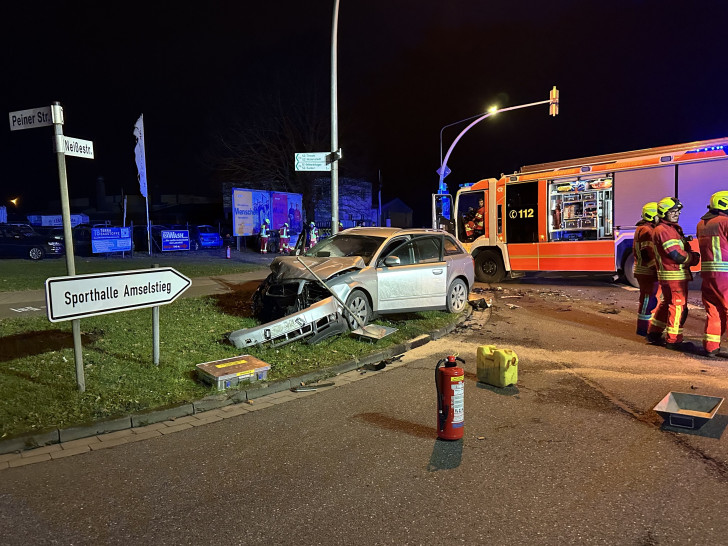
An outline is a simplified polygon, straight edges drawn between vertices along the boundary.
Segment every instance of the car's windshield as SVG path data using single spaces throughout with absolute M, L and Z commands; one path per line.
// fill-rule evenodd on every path
M 331 237 L 324 240 L 304 254 L 310 257 L 332 257 L 355 256 L 361 256 L 366 264 L 369 264 L 374 254 L 379 248 L 385 239 L 384 237 L 380 237 L 356 235 L 350 235 L 343 233 Z
M 202 226 L 198 226 L 198 231 L 201 233 L 216 233 L 216 231 L 212 226 L 200 225 Z

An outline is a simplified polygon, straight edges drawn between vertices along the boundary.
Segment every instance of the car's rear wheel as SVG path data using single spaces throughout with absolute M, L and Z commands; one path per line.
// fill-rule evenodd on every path
M 345 312 L 345 316 L 351 330 L 365 326 L 370 320 L 372 316 L 372 310 L 367 297 L 363 291 L 354 289 L 347 299 L 346 305 L 349 312 Z M 355 315 L 352 317 L 351 312 Z
M 468 291 L 465 282 L 461 279 L 455 279 L 451 284 L 448 290 L 446 303 L 448 312 L 453 313 L 458 313 L 462 311 L 467 303 L 468 299 Z
M 496 252 L 489 250 L 484 250 L 478 254 L 475 260 L 475 276 L 478 281 L 483 282 L 500 282 L 505 276 L 505 269 L 502 258 Z
M 43 249 L 40 247 L 33 247 L 29 250 L 28 255 L 31 260 L 40 260 L 44 257 L 45 253 Z

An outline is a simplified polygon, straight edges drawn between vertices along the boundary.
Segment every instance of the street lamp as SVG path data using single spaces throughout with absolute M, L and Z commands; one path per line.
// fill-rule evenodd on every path
M 447 174 L 447 162 L 455 146 L 465 133 L 478 123 L 497 113 L 529 107 L 544 104 L 550 104 L 550 115 L 554 116 L 558 113 L 559 95 L 557 88 L 554 86 L 550 93 L 550 99 L 501 109 L 495 108 L 490 108 L 488 113 L 480 115 L 464 129 L 460 133 L 451 144 L 446 154 L 444 159 L 441 159 L 441 165 L 438 171 L 439 177 L 438 194 L 442 194 L 447 193 L 447 189 L 444 183 L 444 179 Z M 477 116 L 474 116 L 453 124 L 455 124 L 472 119 Z
M 441 128 L 440 133 L 440 165 L 442 165 L 443 161 L 442 143 L 443 131 L 447 128 L 468 121 L 475 119 L 483 115 L 483 112 L 475 115 L 446 125 Z M 495 107 L 491 107 L 488 111 L 490 111 Z

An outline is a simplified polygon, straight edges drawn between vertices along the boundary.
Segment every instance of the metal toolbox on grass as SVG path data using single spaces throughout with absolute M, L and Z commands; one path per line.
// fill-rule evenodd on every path
M 249 355 L 242 355 L 236 357 L 203 363 L 196 365 L 198 375 L 202 381 L 211 385 L 216 386 L 219 390 L 228 388 L 236 385 L 244 381 L 266 380 L 270 365 L 256 358 Z
M 692 429 L 699 428 L 712 419 L 723 402 L 725 398 L 677 392 L 669 392 L 653 409 L 671 426 Z

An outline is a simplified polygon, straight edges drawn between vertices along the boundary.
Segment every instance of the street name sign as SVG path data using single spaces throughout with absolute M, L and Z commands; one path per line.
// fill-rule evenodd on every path
M 62 151 L 67 156 L 71 156 L 94 159 L 93 142 L 63 135 L 57 135 L 57 151 Z
M 331 165 L 329 158 L 331 154 L 328 152 L 315 152 L 311 153 L 295 153 L 295 171 L 331 171 Z
M 13 112 L 9 112 L 10 131 L 27 129 L 53 125 L 51 106 L 42 107 L 18 111 Z
M 45 282 L 47 315 L 50 322 L 58 322 L 111 313 L 169 304 L 179 297 L 191 284 L 191 280 L 174 269 L 168 267 L 84 275 L 48 278 Z

